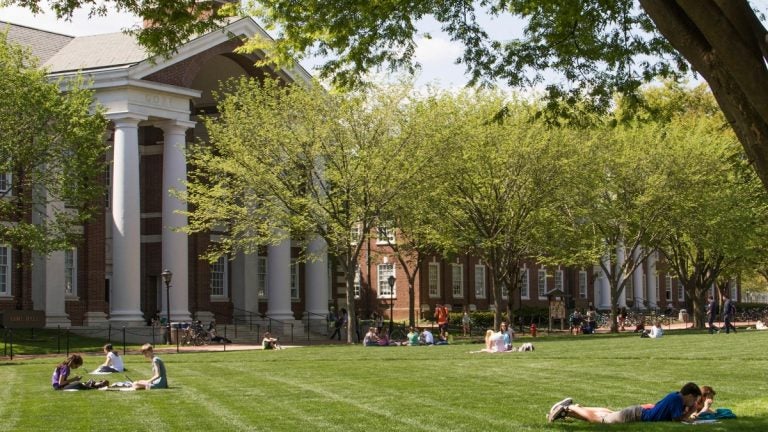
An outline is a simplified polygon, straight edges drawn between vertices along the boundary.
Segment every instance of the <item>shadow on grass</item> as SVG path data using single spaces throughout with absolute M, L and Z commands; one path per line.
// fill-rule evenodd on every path
M 716 423 L 698 424 L 694 424 L 666 422 L 644 422 L 615 425 L 593 424 L 576 420 L 567 420 L 549 425 L 551 430 L 576 431 L 583 431 L 587 430 L 598 431 L 644 431 L 657 432 L 675 430 L 686 430 L 692 427 L 697 428 L 694 430 L 702 430 L 710 432 L 721 431 L 758 432 L 768 431 L 768 418 L 756 417 L 738 417 L 737 419 L 721 420 Z

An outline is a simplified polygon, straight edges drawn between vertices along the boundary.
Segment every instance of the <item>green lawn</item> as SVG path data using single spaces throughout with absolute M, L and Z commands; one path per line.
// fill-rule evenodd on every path
M 54 392 L 48 383 L 54 366 L 63 356 L 0 362 L 0 431 L 86 430 L 111 431 L 436 431 L 602 430 L 629 431 L 705 430 L 768 431 L 767 333 L 752 330 L 733 335 L 669 332 L 660 340 L 641 339 L 632 335 L 612 335 L 541 337 L 535 340 L 535 352 L 504 354 L 468 354 L 480 345 L 372 348 L 357 346 L 318 346 L 269 351 L 161 354 L 168 370 L 171 389 L 146 392 Z M 568 395 L 584 405 L 619 408 L 640 402 L 654 402 L 688 381 L 711 385 L 718 391 L 715 407 L 730 407 L 740 418 L 713 425 L 645 424 L 602 426 L 573 421 L 547 424 L 545 418 L 550 405 Z M 125 360 L 132 379 L 149 377 L 151 365 L 138 354 L 129 354 Z M 85 358 L 85 368 L 94 369 L 103 359 L 95 353 Z

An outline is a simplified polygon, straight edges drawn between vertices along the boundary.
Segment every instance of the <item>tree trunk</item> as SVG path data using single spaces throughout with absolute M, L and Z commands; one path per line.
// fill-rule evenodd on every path
M 354 286 L 354 282 L 355 276 L 354 271 L 355 267 L 354 262 L 351 266 L 347 260 L 346 269 L 346 286 L 347 312 L 348 316 L 347 329 L 347 343 L 351 344 L 354 343 L 354 338 L 357 321 L 357 314 L 355 309 Z
M 415 287 L 414 289 L 415 281 L 415 276 L 409 276 L 408 284 L 409 304 L 409 326 L 414 327 L 416 326 L 415 321 Z
M 768 70 L 766 66 L 766 31 L 752 10 L 748 2 L 744 0 L 640 0 L 640 4 L 656 25 L 659 31 L 708 83 L 719 105 L 743 146 L 764 185 L 768 189 L 768 94 L 765 90 L 768 80 Z

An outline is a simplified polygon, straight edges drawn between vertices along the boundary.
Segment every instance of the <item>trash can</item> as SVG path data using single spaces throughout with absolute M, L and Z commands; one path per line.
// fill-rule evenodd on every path
M 681 309 L 679 312 L 678 320 L 683 322 L 686 323 L 688 322 L 688 313 L 686 309 Z

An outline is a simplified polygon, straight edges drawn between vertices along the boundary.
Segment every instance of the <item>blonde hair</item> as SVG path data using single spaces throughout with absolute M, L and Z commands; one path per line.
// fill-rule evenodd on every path
M 145 343 L 141 348 L 142 355 L 143 354 L 147 352 L 153 352 L 153 345 L 149 343 Z

